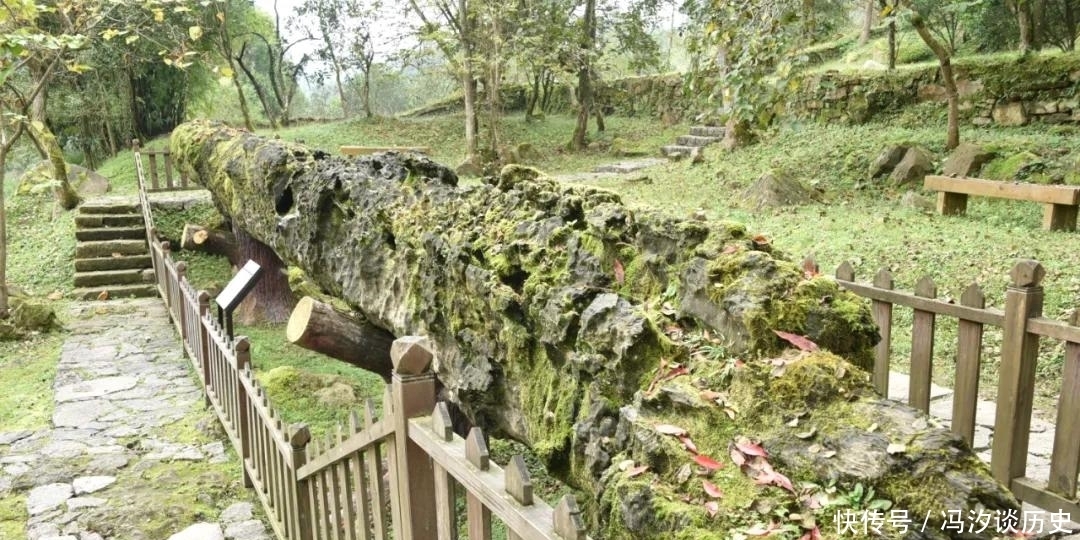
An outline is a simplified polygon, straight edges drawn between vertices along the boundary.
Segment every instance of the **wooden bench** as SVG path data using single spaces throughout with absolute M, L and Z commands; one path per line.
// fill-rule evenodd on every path
M 938 191 L 937 209 L 943 215 L 963 215 L 966 211 L 968 195 L 970 195 L 1039 202 L 1044 204 L 1043 228 L 1049 230 L 1061 230 L 1072 231 L 1076 229 L 1078 206 L 1080 202 L 1080 186 L 1045 185 L 1005 182 L 971 178 L 959 178 L 940 176 L 926 176 L 924 183 L 925 189 Z
M 354 156 L 369 155 L 382 152 L 408 152 L 424 154 L 430 154 L 430 147 L 392 146 L 381 147 L 365 146 L 358 146 L 344 145 L 340 147 L 340 152 L 347 156 Z

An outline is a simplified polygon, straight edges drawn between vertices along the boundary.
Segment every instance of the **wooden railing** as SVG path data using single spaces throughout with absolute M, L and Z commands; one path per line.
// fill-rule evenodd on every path
M 1020 259 L 1013 267 L 1003 310 L 986 308 L 983 290 L 973 283 L 961 295 L 959 304 L 937 298 L 937 288 L 932 278 L 924 277 L 917 282 L 913 294 L 894 290 L 893 276 L 886 270 L 880 270 L 871 283 L 856 282 L 853 266 L 844 262 L 835 273 L 841 286 L 871 301 L 872 314 L 883 338 L 876 348 L 872 380 L 879 393 L 888 396 L 888 390 L 895 305 L 912 309 L 909 404 L 925 412 L 929 412 L 936 324 L 942 316 L 958 319 L 957 346 L 951 430 L 969 443 L 973 443 L 984 327 L 1002 328 L 991 466 L 994 477 L 1009 487 L 1019 499 L 1048 510 L 1080 515 L 1080 501 L 1077 496 L 1077 482 L 1080 471 L 1080 312 L 1074 314 L 1068 323 L 1042 317 L 1044 269 L 1037 261 Z M 1039 346 L 1042 337 L 1065 342 L 1062 385 L 1057 405 L 1057 417 L 1049 478 L 1029 478 L 1026 472 Z
M 430 368 L 433 358 L 425 339 L 413 337 L 399 338 L 392 347 L 393 377 L 384 394 L 381 420 L 372 401 L 350 415 L 350 422 L 323 440 L 313 439 L 306 424 L 286 425 L 253 374 L 250 341 L 245 337 L 230 338 L 212 312 L 209 293 L 196 290 L 186 276 L 186 263 L 175 261 L 168 242 L 161 241 L 152 227 L 147 227 L 158 290 L 182 339 L 184 351 L 203 386 L 207 406 L 215 412 L 242 463 L 243 482 L 257 493 L 272 529 L 280 540 L 429 539 L 455 539 L 460 525 L 476 540 L 490 539 L 493 518 L 505 522 L 509 540 L 579 540 L 587 537 L 573 496 L 565 496 L 555 510 L 534 496 L 522 456 L 515 456 L 505 471 L 489 461 L 482 432 L 474 430 L 466 442 L 452 433 L 445 404 L 436 405 L 435 377 Z M 153 223 L 145 188 L 140 190 L 140 200 L 149 226 Z M 465 501 L 466 515 L 459 518 L 456 509 L 459 495 Z M 137 152 L 140 187 L 146 187 Z
M 170 150 L 154 150 L 142 148 L 139 140 L 135 139 L 132 143 L 132 149 L 134 153 L 140 180 L 145 184 L 143 191 L 150 192 L 162 192 L 201 189 L 198 185 L 190 184 L 187 178 L 174 170 Z M 148 170 L 143 167 L 141 156 L 146 156 L 148 163 Z

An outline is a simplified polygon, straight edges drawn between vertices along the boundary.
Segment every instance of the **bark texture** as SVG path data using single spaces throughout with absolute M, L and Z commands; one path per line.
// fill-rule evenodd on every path
M 437 350 L 436 371 L 447 396 L 478 424 L 525 442 L 543 458 L 550 472 L 591 494 L 586 506 L 596 538 L 728 538 L 782 509 L 816 517 L 823 531 L 836 512 L 822 506 L 820 490 L 771 488 L 758 457 L 707 474 L 725 494 L 714 513 L 687 445 L 658 426 L 673 423 L 687 430 L 697 451 L 725 462 L 736 441 L 762 441 L 772 467 L 796 481 L 863 483 L 901 508 L 932 511 L 931 523 L 941 519 L 940 509 L 1013 508 L 1016 502 L 960 440 L 929 424 L 916 411 L 876 397 L 865 374 L 837 354 L 865 367 L 878 334 L 865 304 L 826 277 L 810 275 L 736 224 L 677 220 L 627 208 L 614 193 L 546 181 L 536 170 L 512 166 L 480 186 L 459 187 L 452 171 L 419 156 L 387 154 L 351 160 L 205 122 L 182 124 L 172 135 L 172 153 L 180 171 L 209 189 L 223 214 L 302 271 L 327 294 L 341 299 L 371 323 L 396 335 L 427 334 Z M 774 329 L 804 335 L 831 352 L 788 353 Z M 628 474 L 628 464 L 649 466 L 645 473 Z M 907 444 L 905 452 L 886 451 L 896 441 Z M 836 452 L 830 460 L 818 457 L 823 448 Z M 945 538 L 948 533 L 936 532 L 914 538 Z

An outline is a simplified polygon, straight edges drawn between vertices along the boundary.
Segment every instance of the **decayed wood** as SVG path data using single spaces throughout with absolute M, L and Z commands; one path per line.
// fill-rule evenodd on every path
M 290 316 L 286 330 L 286 337 L 291 343 L 351 364 L 379 375 L 389 382 L 392 369 L 390 349 L 395 337 L 388 332 L 352 315 L 338 311 L 328 304 L 307 296 L 300 299 Z
M 892 315 L 893 307 L 891 303 L 873 299 L 871 306 L 872 314 L 879 329 L 881 340 L 875 347 L 875 362 L 872 376 L 874 385 L 879 394 L 883 396 L 888 396 L 891 353 L 891 345 Z M 891 290 L 894 286 L 893 277 L 887 269 L 882 268 L 874 278 L 874 286 L 880 289 Z
M 1080 343 L 1068 342 L 1066 346 L 1057 418 L 1055 436 L 1048 483 L 1048 489 L 1069 498 L 1077 498 L 1077 479 L 1080 472 Z M 1080 310 L 1076 310 L 1070 320 L 1073 325 L 1080 325 Z
M 935 328 L 935 313 L 915 309 L 913 316 L 913 320 L 910 375 L 909 388 L 909 405 L 924 412 L 929 413 Z M 935 298 L 938 290 L 932 279 L 923 276 L 916 285 L 915 294 L 920 297 L 929 298 Z
M 978 400 L 978 389 L 983 332 L 983 324 L 960 319 L 958 330 L 958 344 L 952 419 L 951 428 L 954 433 L 962 437 L 971 445 L 974 439 L 976 408 Z M 981 288 L 976 284 L 971 284 L 960 297 L 962 305 L 981 309 L 985 307 L 985 297 Z
M 1006 486 L 1012 486 L 1012 479 L 1025 476 L 1034 388 L 1034 380 L 1038 351 L 1039 336 L 1026 331 L 1029 318 L 1041 316 L 1044 293 L 1040 284 L 1045 272 L 1041 265 L 1035 261 L 1025 260 L 1017 263 L 1011 273 L 1012 281 L 1006 293 L 1005 315 L 995 423 L 991 462 L 991 469 L 995 478 Z
M 383 152 L 408 152 L 424 154 L 430 154 L 430 147 L 422 146 L 366 146 L 344 145 L 340 147 L 340 152 L 347 156 L 355 156 L 368 155 Z
M 1077 205 L 1080 201 L 1080 187 L 1064 186 L 1056 186 L 1033 184 L 1004 182 L 972 178 L 956 178 L 941 176 L 927 176 L 924 181 L 924 189 L 971 195 L 1031 201 L 1064 205 Z
M 190 251 L 198 251 L 226 257 L 235 265 L 238 259 L 236 238 L 231 232 L 219 229 L 211 229 L 197 224 L 187 223 L 183 228 L 180 244 L 182 249 Z

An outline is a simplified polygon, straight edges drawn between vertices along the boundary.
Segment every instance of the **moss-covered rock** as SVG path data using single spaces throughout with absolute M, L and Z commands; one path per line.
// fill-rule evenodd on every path
M 983 173 L 987 178 L 1004 181 L 1012 181 L 1034 179 L 1047 168 L 1046 162 L 1040 156 L 1028 151 L 1020 151 L 991 161 L 985 168 Z

